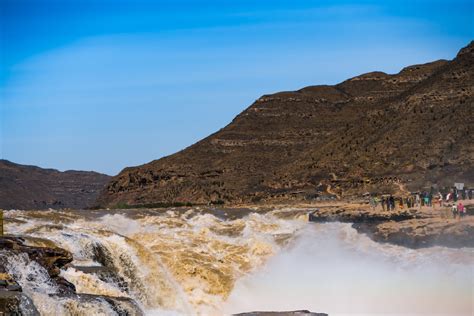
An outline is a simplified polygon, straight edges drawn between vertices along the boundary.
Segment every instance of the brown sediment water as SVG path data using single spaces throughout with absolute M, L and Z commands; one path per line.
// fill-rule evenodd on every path
M 358 233 L 348 224 L 307 224 L 307 210 L 290 208 L 259 211 L 248 209 L 213 209 L 193 207 L 162 210 L 40 211 L 22 211 L 14 210 L 5 212 L 6 230 L 9 234 L 28 235 L 27 243 L 43 246 L 52 243 L 73 253 L 75 260 L 60 274 L 74 284 L 79 293 L 133 298 L 147 315 L 220 315 L 262 309 L 282 310 L 309 309 L 335 314 L 354 311 L 361 313 L 428 313 L 433 312 L 463 315 L 473 311 L 471 304 L 473 279 L 472 268 L 474 260 L 472 249 L 451 249 L 438 247 L 416 250 L 385 244 L 379 244 Z M 70 297 L 61 299 L 49 295 L 56 290 L 40 267 L 26 258 L 13 258 L 10 269 L 43 315 L 114 315 L 114 311 L 99 301 L 79 302 Z M 96 271 L 111 274 L 105 277 Z
M 9 234 L 28 235 L 27 243 L 40 246 L 55 244 L 71 252 L 74 257 L 73 265 L 61 272 L 63 277 L 75 284 L 78 292 L 99 295 L 130 297 L 139 303 L 144 311 L 172 311 L 185 314 L 219 314 L 223 303 L 231 292 L 237 279 L 263 265 L 269 257 L 280 251 L 295 232 L 306 224 L 303 219 L 282 219 L 269 213 L 256 213 L 248 209 L 227 210 L 192 208 L 179 208 L 167 210 L 88 211 L 20 211 L 14 210 L 6 212 L 6 228 Z M 30 283 L 24 285 L 40 311 L 47 314 L 56 308 L 64 312 L 70 308 L 77 309 L 70 299 L 63 302 L 47 297 L 54 289 L 41 289 Z M 109 268 L 121 281 L 106 280 L 79 267 L 101 266 Z M 23 270 L 28 271 L 27 266 L 35 263 L 27 262 Z

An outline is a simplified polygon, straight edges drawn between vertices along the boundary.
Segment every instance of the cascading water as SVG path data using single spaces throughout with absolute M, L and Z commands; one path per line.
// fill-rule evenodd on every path
M 61 276 L 74 284 L 80 296 L 61 298 L 55 295 L 57 289 L 49 282 L 46 271 L 26 257 L 12 259 L 8 268 L 43 315 L 113 315 L 117 313 L 106 301 L 108 297 L 125 297 L 133 300 L 146 315 L 219 315 L 255 310 L 309 309 L 332 313 L 381 313 L 387 310 L 397 313 L 426 313 L 471 314 L 473 282 L 472 265 L 474 261 L 472 249 L 448 249 L 439 247 L 417 250 L 377 243 L 358 233 L 347 224 L 308 224 L 304 211 L 284 210 L 273 211 L 264 214 L 247 210 L 211 211 L 197 208 L 162 211 L 145 210 L 113 211 L 9 211 L 5 213 L 7 233 L 31 237 L 26 242 L 40 246 L 51 246 L 48 241 L 71 252 L 75 258 L 72 264 L 61 271 Z M 115 305 L 132 315 L 135 307 L 128 301 L 115 300 Z
M 6 212 L 7 230 L 10 234 L 34 237 L 27 240 L 31 244 L 43 246 L 44 239 L 51 240 L 54 244 L 71 252 L 74 257 L 72 265 L 61 272 L 61 276 L 74 284 L 79 293 L 133 298 L 147 314 L 161 314 L 167 311 L 182 314 L 219 314 L 223 303 L 232 290 L 236 280 L 264 263 L 269 257 L 278 252 L 295 231 L 305 225 L 304 221 L 280 219 L 270 214 L 264 215 L 253 213 L 233 219 L 227 219 L 225 214 L 214 215 L 199 209 L 184 210 L 129 212 L 111 212 L 17 211 Z M 65 303 L 47 294 L 55 293 L 53 285 L 46 290 L 36 288 L 32 282 L 20 282 L 31 295 L 40 312 L 49 316 L 54 301 L 57 309 L 66 315 L 71 302 Z M 19 266 L 17 273 L 32 274 Z M 95 308 L 97 314 L 108 314 Z

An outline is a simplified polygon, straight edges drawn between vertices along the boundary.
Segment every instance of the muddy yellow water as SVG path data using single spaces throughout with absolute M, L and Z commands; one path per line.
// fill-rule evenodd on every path
M 74 255 L 74 261 L 61 272 L 62 276 L 74 284 L 79 293 L 131 298 L 146 315 L 222 315 L 258 309 L 303 309 L 344 314 L 356 311 L 363 314 L 392 312 L 406 314 L 430 313 L 435 305 L 438 312 L 444 312 L 440 304 L 453 314 L 466 315 L 471 313 L 473 253 L 471 249 L 450 249 L 437 247 L 424 250 L 412 250 L 396 246 L 378 244 L 359 234 L 347 224 L 308 224 L 306 210 L 284 209 L 262 212 L 250 210 L 227 210 L 191 208 L 164 210 L 90 211 L 6 211 L 6 233 L 28 236 L 27 242 L 34 245 L 50 247 L 54 245 L 68 250 Z M 10 268 L 43 315 L 113 315 L 117 313 L 99 299 L 82 301 L 50 295 L 56 291 L 44 270 L 26 258 L 15 258 Z M 411 310 L 396 307 L 405 301 L 421 303 Z
M 306 224 L 304 212 L 290 220 L 280 218 L 270 212 L 264 214 L 244 212 L 237 216 L 218 211 L 190 208 L 173 210 L 121 211 L 12 211 L 6 212 L 6 229 L 9 234 L 29 235 L 28 243 L 40 246 L 50 246 L 54 244 L 73 253 L 75 261 L 61 273 L 66 279 L 75 284 L 78 292 L 111 296 L 124 296 L 133 298 L 146 310 L 162 310 L 201 314 L 218 313 L 239 278 L 261 266 L 287 243 L 299 228 Z M 78 267 L 105 265 L 124 282 L 107 281 L 94 274 L 82 272 Z

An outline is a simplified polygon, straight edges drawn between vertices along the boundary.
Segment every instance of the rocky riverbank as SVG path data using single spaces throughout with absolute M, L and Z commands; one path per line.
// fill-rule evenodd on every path
M 40 266 L 35 265 L 35 269 L 44 269 L 49 277 L 45 282 L 49 283 L 57 290 L 49 295 L 59 299 L 69 299 L 76 302 L 78 305 L 83 304 L 95 303 L 106 304 L 109 309 L 114 311 L 118 315 L 144 315 L 135 302 L 129 298 L 123 297 L 114 297 L 77 293 L 75 286 L 60 275 L 61 270 L 68 267 L 73 260 L 72 254 L 66 250 L 52 246 L 48 247 L 43 247 L 32 245 L 29 243 L 44 244 L 51 244 L 51 241 L 47 240 L 30 239 L 26 237 L 8 236 L 0 237 L 0 315 L 40 315 L 32 300 L 22 286 L 22 276 L 14 269 L 15 262 L 12 262 L 12 258 L 22 258 Z
M 379 208 L 374 209 L 366 204 L 356 203 L 348 203 L 321 207 L 316 211 L 309 213 L 310 222 L 331 222 L 336 221 L 353 223 L 354 228 L 379 242 L 386 242 L 413 248 L 420 248 L 434 246 L 444 246 L 457 248 L 464 247 L 474 247 L 474 216 L 474 205 L 467 201 L 467 216 L 454 219 L 448 207 L 399 209 L 392 211 L 384 211 Z
M 281 312 L 265 311 L 261 311 L 249 312 L 236 314 L 233 316 L 328 316 L 328 314 L 322 313 L 317 313 L 311 312 L 307 310 L 301 310 L 297 311 L 285 311 Z

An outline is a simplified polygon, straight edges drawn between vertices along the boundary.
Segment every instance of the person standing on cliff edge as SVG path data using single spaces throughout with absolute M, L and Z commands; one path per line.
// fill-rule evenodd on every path
M 459 202 L 458 207 L 457 205 L 457 210 L 461 219 L 463 216 L 464 218 L 466 210 L 462 202 Z
M 452 209 L 453 218 L 455 219 L 458 213 L 458 209 L 456 204 L 454 203 L 452 206 L 451 211 Z
M 395 200 L 393 196 L 391 194 L 388 200 L 388 202 L 389 210 L 393 211 L 395 208 Z

